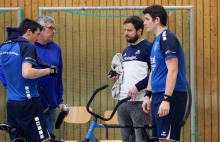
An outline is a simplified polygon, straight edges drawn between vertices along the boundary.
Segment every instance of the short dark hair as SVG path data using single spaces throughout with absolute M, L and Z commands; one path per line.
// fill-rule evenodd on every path
M 42 26 L 40 24 L 33 20 L 27 18 L 25 19 L 20 23 L 19 28 L 22 36 L 23 35 L 28 31 L 26 30 L 30 29 L 33 34 L 34 32 L 38 30 L 36 29 L 40 29 L 41 32 L 42 30 Z
M 167 20 L 168 16 L 166 11 L 164 7 L 160 5 L 153 5 L 151 6 L 150 6 L 145 9 L 144 8 L 143 14 L 148 14 L 152 17 L 153 21 L 157 18 L 155 17 L 159 17 L 160 19 L 160 21 L 161 25 L 166 26 L 167 22 Z
M 143 24 L 144 22 L 140 17 L 136 16 L 131 16 L 127 18 L 124 22 L 124 24 L 131 23 L 133 24 L 135 29 L 136 29 L 136 31 L 140 29 L 142 29 L 141 35 L 143 33 L 144 25 Z

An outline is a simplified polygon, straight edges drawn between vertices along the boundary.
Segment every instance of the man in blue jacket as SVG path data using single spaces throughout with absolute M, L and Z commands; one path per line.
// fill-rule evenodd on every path
M 54 66 L 58 67 L 59 72 L 57 76 L 58 77 L 48 76 L 43 76 L 35 79 L 38 86 L 42 87 L 47 95 L 48 98 L 50 102 L 50 107 L 46 114 L 49 120 L 51 128 L 51 132 L 54 133 L 56 117 L 56 109 L 58 106 L 59 110 L 61 110 L 64 104 L 63 105 L 63 100 L 62 96 L 63 96 L 62 74 L 62 66 L 63 68 L 61 50 L 59 46 L 60 45 L 58 45 L 52 41 L 55 33 L 56 31 L 55 26 L 55 22 L 53 18 L 48 16 L 39 16 L 35 21 L 40 24 L 43 28 L 34 45 L 36 49 L 38 57 L 44 62 Z M 48 107 L 48 103 L 45 97 L 42 93 L 43 92 L 39 91 L 40 96 L 40 100 L 43 107 L 45 109 Z M 0 65 L 0 79 L 4 87 L 7 88 L 7 85 L 5 79 L 4 74 L 1 70 L 1 62 Z M 42 67 L 41 66 L 37 64 L 35 68 L 39 69 Z
M 43 28 L 40 35 L 39 36 L 37 41 L 34 45 L 36 49 L 37 53 L 37 54 L 40 58 L 44 62 L 52 65 L 58 67 L 59 72 L 57 77 L 47 76 L 43 76 L 39 78 L 36 79 L 37 85 L 42 87 L 47 95 L 49 99 L 50 103 L 50 108 L 48 112 L 47 111 L 47 115 L 49 119 L 51 127 L 53 132 L 55 128 L 56 114 L 56 108 L 58 107 L 61 112 L 61 110 L 64 104 L 63 103 L 63 95 L 62 74 L 62 67 L 63 69 L 61 50 L 59 46 L 54 42 L 53 41 L 54 34 L 56 33 L 55 24 L 55 22 L 53 18 L 48 16 L 39 16 L 35 21 L 39 23 Z M 48 104 L 45 98 L 42 93 L 43 92 L 39 92 L 40 96 L 40 99 L 44 109 L 46 109 Z M 36 68 L 40 68 L 39 64 Z

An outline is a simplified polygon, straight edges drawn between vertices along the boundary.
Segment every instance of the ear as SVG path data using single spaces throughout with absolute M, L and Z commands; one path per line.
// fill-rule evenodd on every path
M 159 24 L 160 22 L 160 18 L 158 17 L 155 18 L 155 23 Z
M 29 28 L 26 33 L 27 33 L 28 37 L 29 35 L 30 37 L 31 31 Z
M 140 36 L 142 32 L 142 31 L 141 27 L 138 31 L 137 29 L 137 32 Z

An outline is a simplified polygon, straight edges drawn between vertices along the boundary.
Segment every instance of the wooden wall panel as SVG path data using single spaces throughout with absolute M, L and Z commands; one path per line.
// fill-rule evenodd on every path
M 218 136 L 219 130 L 219 128 L 217 124 L 219 123 L 218 116 L 219 118 L 218 103 L 218 63 L 217 61 L 218 57 L 217 38 L 218 33 L 216 21 L 217 13 L 217 1 L 213 0 L 211 0 L 210 3 L 210 38 L 211 46 L 210 44 L 211 50 L 209 47 L 210 51 L 210 58 L 211 76 L 211 80 L 210 82 L 211 86 L 210 90 L 211 101 L 210 99 L 211 107 L 210 105 L 211 111 L 211 127 L 212 125 L 211 132 L 211 141 L 219 140 L 219 134 Z
M 113 83 L 106 78 L 106 74 L 110 68 L 112 57 L 118 52 L 120 52 L 128 45 L 124 39 L 123 28 L 123 18 L 94 18 L 88 14 L 109 15 L 119 15 L 118 11 L 112 12 L 96 11 L 93 13 L 84 11 L 81 15 L 72 13 L 55 11 L 57 12 L 48 12 L 44 13 L 56 19 L 57 32 L 54 40 L 61 45 L 64 65 L 63 77 L 64 91 L 64 101 L 70 105 L 85 105 L 95 88 L 107 83 L 110 87 L 98 94 L 92 106 L 95 112 L 103 115 L 105 110 L 113 108 L 117 101 L 111 98 L 110 90 Z M 220 127 L 219 120 L 220 101 L 219 97 L 220 91 L 220 72 L 220 51 L 218 48 L 220 39 L 218 35 L 220 32 L 220 18 L 219 14 L 220 4 L 217 0 L 204 1 L 198 0 L 123 0 L 120 1 L 116 0 L 49 0 L 0 0 L 0 7 L 20 7 L 24 9 L 25 17 L 35 19 L 38 15 L 38 7 L 41 6 L 128 6 L 140 6 L 156 4 L 161 4 L 165 6 L 172 5 L 194 5 L 194 56 L 195 84 L 196 102 L 192 105 L 196 105 L 196 128 L 199 132 L 194 135 L 198 136 L 198 142 L 215 141 L 219 141 L 219 137 L 220 133 L 219 128 Z M 188 15 L 187 11 L 172 12 L 168 24 L 171 30 L 176 33 L 183 44 L 186 56 L 187 65 L 189 64 L 189 50 L 185 50 L 188 45 L 189 27 L 186 27 Z M 5 27 L 10 26 L 16 26 L 16 13 L 11 12 L 0 13 L 0 43 L 6 39 Z M 83 139 L 88 126 L 86 123 L 82 125 L 69 125 L 66 129 L 65 137 L 69 139 Z M 6 113 L 5 115 L 6 92 L 2 86 L 0 86 L 1 96 L 0 113 L 1 111 L 0 120 L 5 121 Z M 190 141 L 190 120 L 188 120 L 181 133 L 181 141 L 186 142 Z M 120 138 L 118 129 L 110 129 L 109 134 L 110 138 L 115 139 Z M 101 139 L 105 139 L 105 129 L 94 132 L 96 136 Z M 0 138 L 5 141 L 9 141 L 8 136 L 5 132 L 0 132 Z M 155 37 L 144 32 L 144 36 L 151 42 Z M 56 137 L 62 138 L 62 130 L 56 130 Z M 187 76 L 189 77 L 189 70 L 190 66 L 187 66 Z M 133 14 L 131 11 L 127 14 Z

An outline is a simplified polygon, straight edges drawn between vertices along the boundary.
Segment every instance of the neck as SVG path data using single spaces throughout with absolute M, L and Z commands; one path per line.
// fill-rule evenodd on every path
M 143 37 L 139 37 L 137 41 L 133 43 L 130 44 L 132 45 L 136 45 L 145 39 Z
M 158 27 L 155 31 L 155 36 L 157 37 L 166 27 L 165 26 L 162 26 Z
M 40 37 L 39 36 L 37 42 L 41 44 L 41 45 L 45 45 L 49 43 L 51 41 L 46 41 L 44 40 Z

